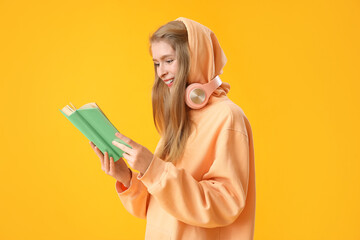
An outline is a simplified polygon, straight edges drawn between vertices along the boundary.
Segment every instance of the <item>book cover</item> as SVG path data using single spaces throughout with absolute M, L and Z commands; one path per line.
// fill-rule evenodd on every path
M 115 163 L 117 161 L 123 156 L 123 151 L 112 144 L 114 140 L 123 144 L 129 147 L 131 147 L 123 141 L 115 136 L 115 133 L 118 131 L 95 102 L 86 104 L 78 109 L 74 107 L 71 103 L 60 110 L 63 115 L 89 140 L 93 142 L 100 150 L 103 153 L 108 151 L 109 157 L 113 157 Z

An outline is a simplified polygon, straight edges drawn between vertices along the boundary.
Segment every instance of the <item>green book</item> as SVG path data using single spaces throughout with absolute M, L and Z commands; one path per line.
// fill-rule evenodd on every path
M 117 161 L 123 156 L 124 151 L 123 151 L 112 144 L 114 140 L 127 146 L 131 148 L 132 147 L 114 135 L 118 131 L 109 120 L 103 112 L 98 106 L 95 102 L 84 105 L 78 109 L 73 105 L 67 105 L 61 110 L 59 109 L 64 116 L 89 140 L 93 142 L 101 151 L 103 153 L 108 151 L 109 157 L 113 157 L 115 163 Z

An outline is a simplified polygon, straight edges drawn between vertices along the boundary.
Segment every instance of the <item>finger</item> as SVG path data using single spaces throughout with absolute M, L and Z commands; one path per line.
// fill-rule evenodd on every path
M 110 172 L 114 171 L 115 168 L 114 163 L 113 157 L 110 157 L 110 165 L 109 170 Z
M 125 152 L 124 151 L 123 156 L 124 158 L 129 161 L 133 161 L 135 159 L 133 157 Z
M 125 164 L 126 166 L 125 159 L 122 157 L 121 157 L 116 161 L 114 161 L 114 167 L 117 167 L 115 168 L 120 167 L 124 167 Z
M 133 155 L 135 152 L 135 150 L 130 148 L 127 146 L 123 144 L 116 141 L 114 141 L 111 143 L 123 151 L 131 155 Z
M 137 145 L 138 144 L 129 138 L 125 136 L 118 132 L 116 132 L 115 135 L 117 137 L 124 141 L 126 143 L 133 147 Z
M 100 159 L 101 167 L 102 170 L 106 170 L 105 169 L 104 166 L 105 168 L 104 161 L 104 157 L 102 153 L 96 153 Z M 100 152 L 100 150 L 95 147 L 96 148 L 95 152 L 96 151 Z
M 134 165 L 134 161 L 130 160 L 127 160 L 128 165 L 132 168 L 135 169 Z
M 114 160 L 114 163 L 115 165 L 120 163 L 125 160 L 122 158 L 124 157 L 120 157 L 116 162 Z
M 98 149 L 96 145 L 92 142 L 88 142 L 90 143 L 90 145 L 95 152 L 97 152 L 96 148 L 97 149 Z M 100 152 L 101 152 L 101 151 L 100 150 Z
M 99 158 L 100 159 L 101 167 L 102 170 L 106 170 L 104 168 L 104 157 L 102 153 L 93 142 L 90 141 L 90 144 L 92 148 L 95 152 Z
M 104 161 L 104 168 L 106 173 L 110 172 L 109 171 L 109 157 L 107 152 L 105 152 Z
M 95 152 L 97 152 L 96 149 L 97 148 L 95 144 L 92 142 L 90 142 L 90 145 Z
M 97 146 L 95 146 L 94 149 L 95 152 L 100 159 L 103 160 L 104 156 L 103 154 Z

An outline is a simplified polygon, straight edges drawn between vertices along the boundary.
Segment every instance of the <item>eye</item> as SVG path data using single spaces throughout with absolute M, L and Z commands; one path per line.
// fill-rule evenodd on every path
M 154 62 L 154 66 L 157 67 L 159 66 L 159 64 L 155 64 Z
M 165 62 L 170 63 L 174 60 L 169 60 Z

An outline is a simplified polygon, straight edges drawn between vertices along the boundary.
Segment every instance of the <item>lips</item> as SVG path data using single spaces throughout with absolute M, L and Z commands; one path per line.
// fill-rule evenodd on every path
M 171 86 L 174 79 L 175 78 L 171 78 L 171 79 L 164 80 L 165 83 L 169 86 Z

